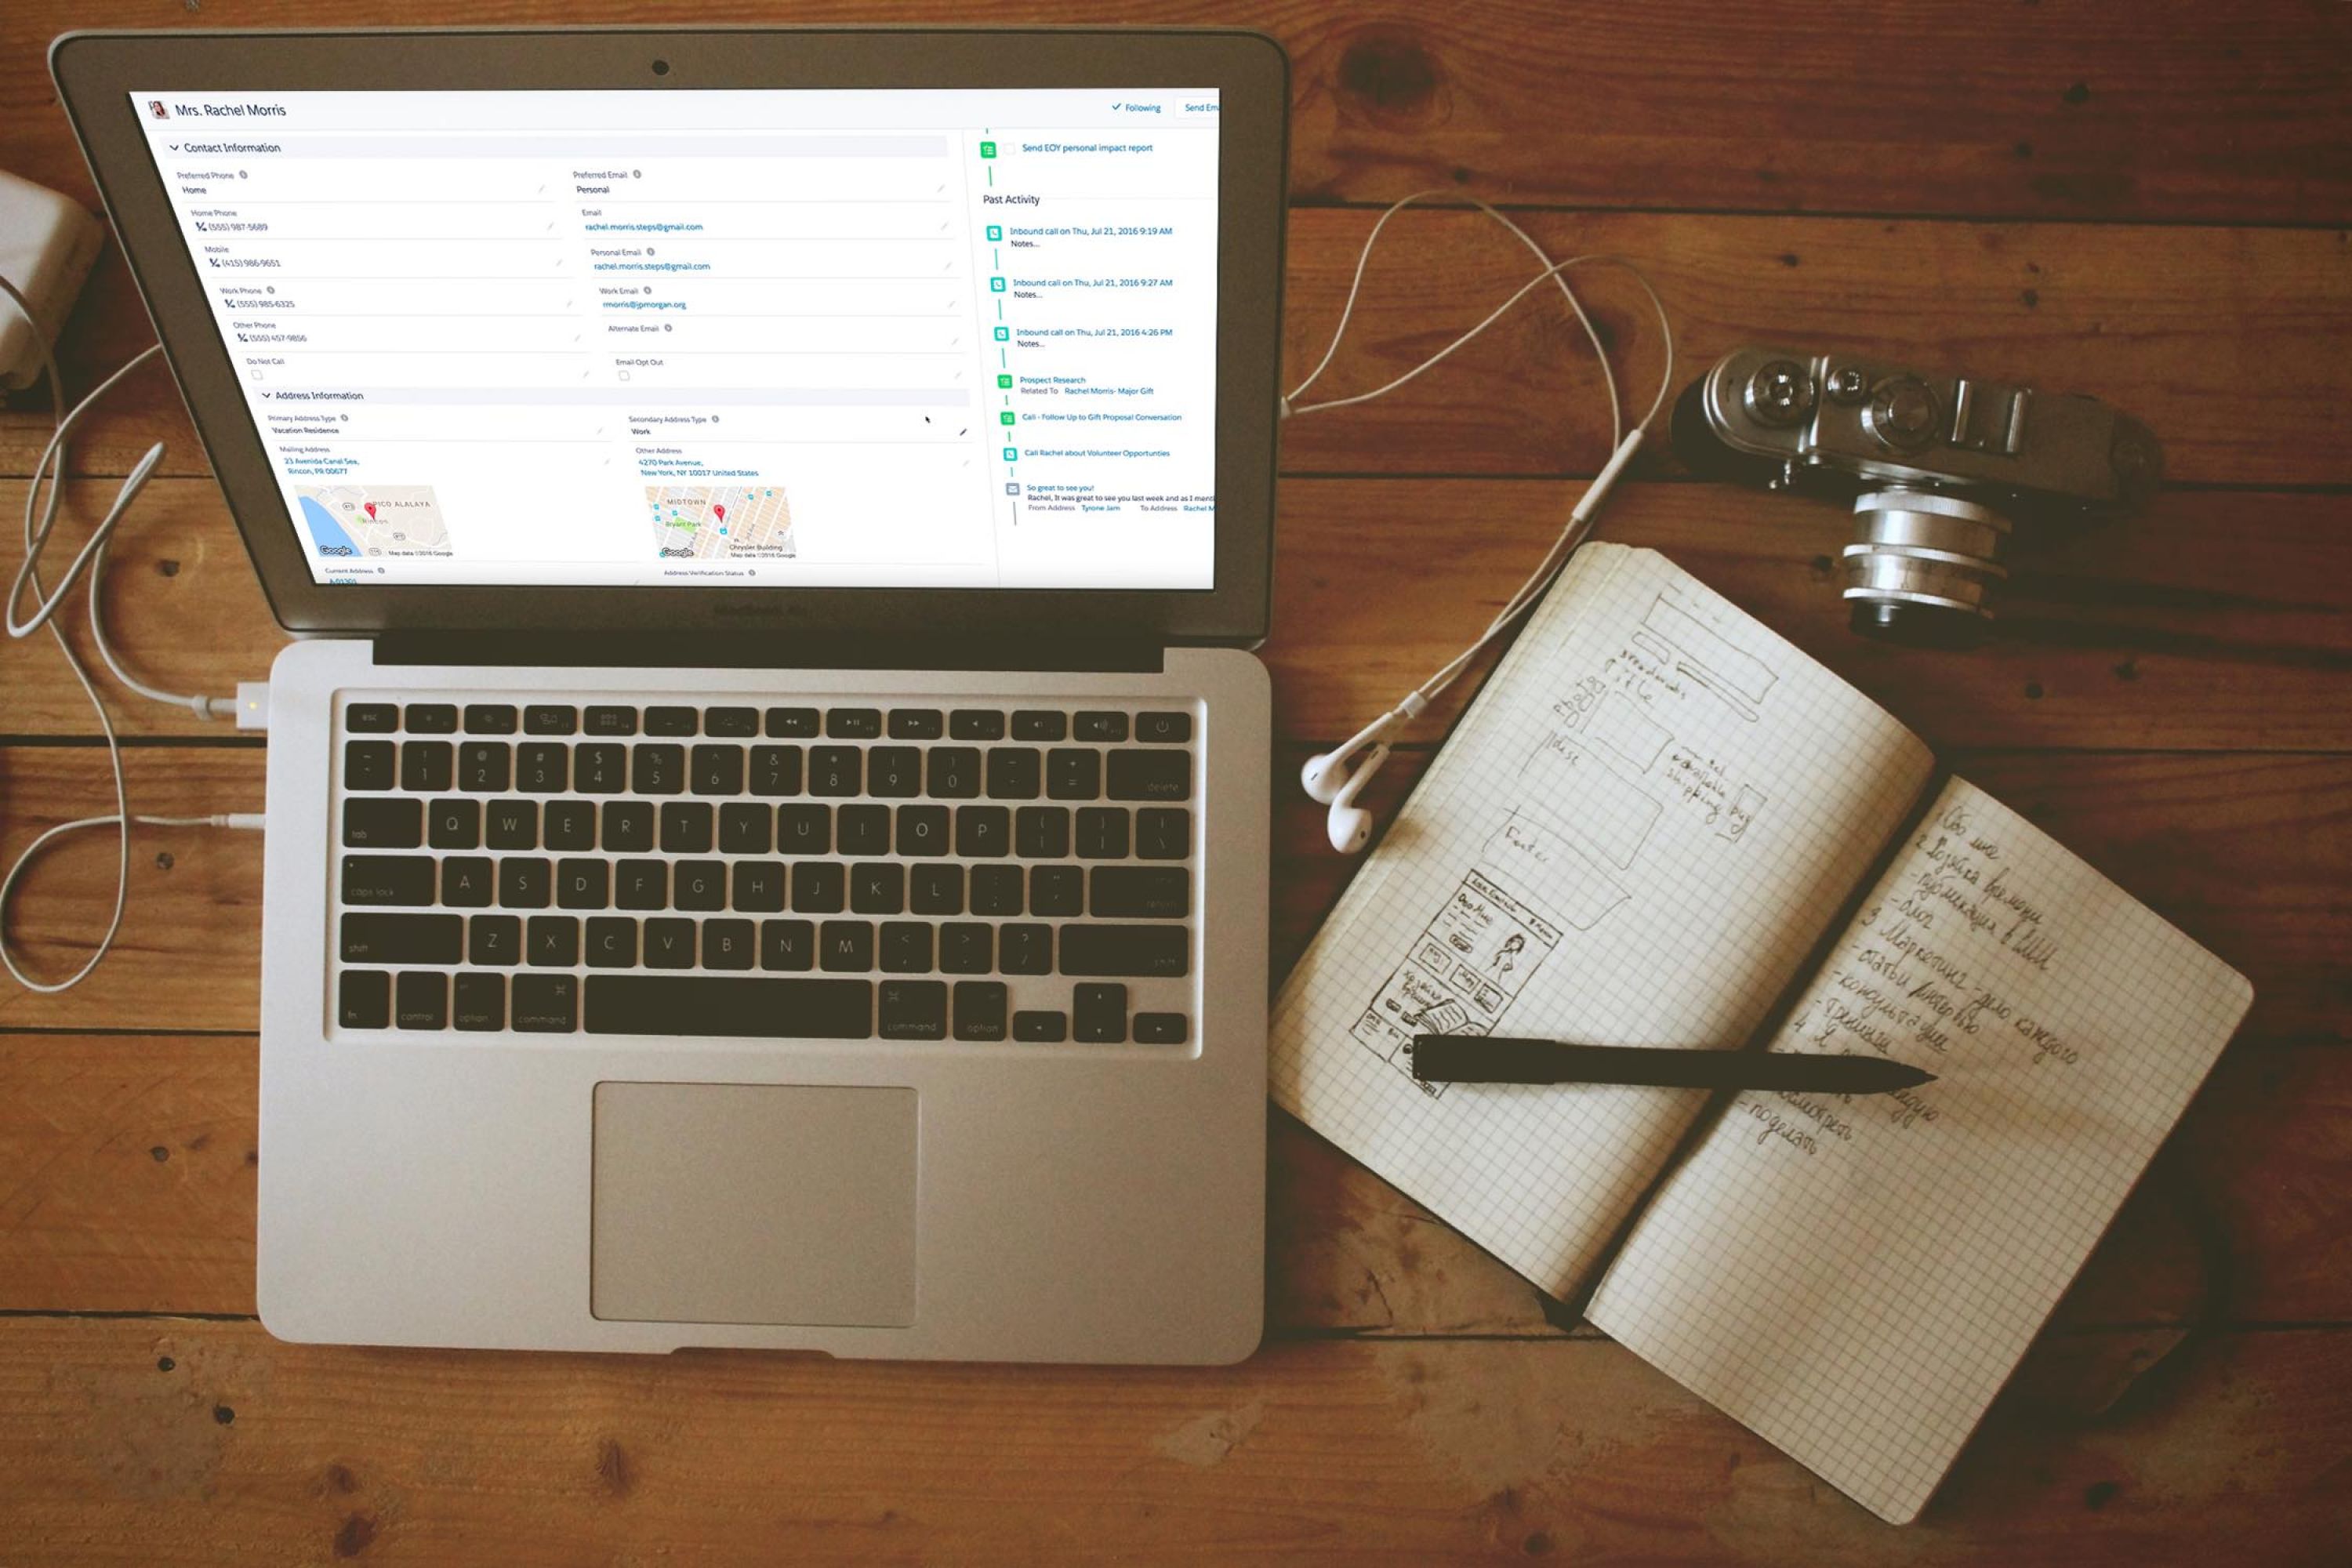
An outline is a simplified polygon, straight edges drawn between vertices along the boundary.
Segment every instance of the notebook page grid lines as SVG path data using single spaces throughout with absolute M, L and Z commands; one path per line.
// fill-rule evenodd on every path
M 1943 1052 L 1911 1030 L 1889 1054 L 1943 1075 L 1912 1097 L 1814 1097 L 1846 1132 L 1779 1095 L 1740 1095 L 1645 1212 L 1591 1303 L 1594 1322 L 1884 1518 L 1906 1523 L 1921 1510 L 2206 1074 L 2251 999 L 2242 979 L 2006 808 L 1955 779 L 1929 812 L 1911 853 L 1895 862 L 1795 1011 L 1773 1049 L 1869 1050 L 1846 1024 L 1828 1027 L 1828 1009 L 1900 952 L 1904 976 L 1927 984 L 1920 948 L 1901 945 L 1919 929 L 1899 914 L 1906 891 L 1916 890 L 1947 812 L 1964 811 L 1967 837 L 1999 846 L 2007 888 L 2028 894 L 2053 945 L 2046 970 L 2031 967 L 1992 931 L 1969 942 L 1935 926 L 1939 957 L 1968 960 L 1975 984 L 2002 1004 L 1976 1014 L 1977 1030 L 1948 1027 Z M 1783 1132 L 1802 1126 L 1812 1152 Z
M 1549 1292 L 1566 1296 L 1589 1279 L 1603 1247 L 1706 1102 L 1705 1095 L 1660 1089 L 1451 1086 L 1433 1093 L 1410 1079 L 1411 1032 L 1520 1032 L 1614 1044 L 1735 1046 L 1751 1037 L 1825 926 L 1924 789 L 1933 760 L 1895 721 L 1652 552 L 1589 545 L 1487 683 L 1383 845 L 1301 962 L 1276 1006 L 1271 1075 L 1276 1100 Z

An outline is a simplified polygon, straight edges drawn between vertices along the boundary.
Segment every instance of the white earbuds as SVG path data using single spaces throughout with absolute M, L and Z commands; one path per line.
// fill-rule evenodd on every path
M 1372 813 L 1354 803 L 1388 758 L 1391 750 L 1385 742 L 1375 745 L 1360 766 L 1350 774 L 1332 800 L 1327 826 L 1328 836 L 1334 849 L 1343 855 L 1360 851 L 1370 839 L 1373 825 Z

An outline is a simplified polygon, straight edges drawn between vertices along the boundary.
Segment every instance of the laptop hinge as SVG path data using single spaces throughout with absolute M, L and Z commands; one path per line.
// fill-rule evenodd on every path
M 824 669 L 920 669 L 1156 673 L 1164 669 L 1164 647 L 1156 642 L 1066 636 L 1032 639 L 973 633 L 939 640 L 915 636 L 789 636 L 685 632 L 571 634 L 537 631 L 460 632 L 393 632 L 379 633 L 373 641 L 374 662 L 381 667 L 415 666 Z

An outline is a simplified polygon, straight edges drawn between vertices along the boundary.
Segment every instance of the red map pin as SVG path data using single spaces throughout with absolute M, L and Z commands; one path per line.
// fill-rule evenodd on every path
M 712 507 L 713 513 L 717 520 L 723 523 L 726 517 L 726 509 L 723 504 L 714 503 Z
M 377 510 L 376 503 L 372 502 L 363 503 L 364 510 L 373 521 L 375 518 Z

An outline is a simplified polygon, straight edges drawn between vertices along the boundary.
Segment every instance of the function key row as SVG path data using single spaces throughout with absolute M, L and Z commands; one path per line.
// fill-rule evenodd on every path
M 497 734 L 621 736 L 682 736 L 864 739 L 1002 740 L 1043 741 L 1137 742 L 1147 744 L 1181 744 L 1192 737 L 1192 715 L 1180 711 L 1144 711 L 1134 715 L 1114 710 L 1015 710 L 1009 716 L 996 710 L 891 709 L 788 707 L 651 705 L 645 706 L 478 703 L 376 702 L 351 702 L 344 710 L 345 729 L 352 734 Z

